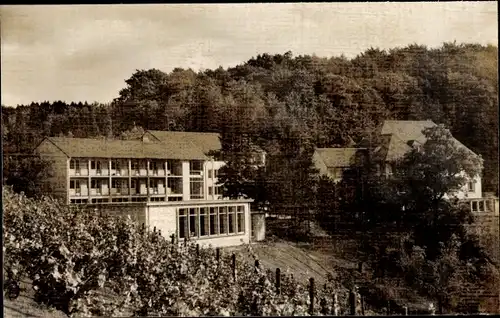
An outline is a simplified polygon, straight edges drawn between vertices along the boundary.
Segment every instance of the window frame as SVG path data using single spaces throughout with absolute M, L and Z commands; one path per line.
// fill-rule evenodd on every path
M 470 194 L 470 192 L 475 192 L 475 180 L 470 180 L 469 182 L 468 180 L 467 186 L 467 190 Z
M 205 194 L 204 192 L 204 188 L 205 184 L 203 178 L 201 178 L 191 177 L 189 181 L 190 183 L 190 199 L 193 200 L 200 200 L 204 199 Z M 198 184 L 200 192 L 195 194 L 193 186 L 196 184 Z
M 181 207 L 176 209 L 177 221 L 177 236 L 179 240 L 186 239 L 209 239 L 230 236 L 238 236 L 246 234 L 246 218 L 244 205 L 224 205 L 220 206 L 203 205 L 199 206 L 189 206 Z M 231 216 L 233 214 L 232 225 L 232 232 L 230 228 Z

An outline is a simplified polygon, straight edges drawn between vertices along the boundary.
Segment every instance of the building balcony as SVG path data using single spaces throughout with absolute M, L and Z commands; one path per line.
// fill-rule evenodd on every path
M 88 189 L 69 189 L 69 196 L 77 196 L 75 197 L 82 196 L 88 196 L 89 192 L 88 193 Z
M 130 192 L 129 189 L 125 188 L 111 188 L 110 191 L 111 195 L 129 195 Z
M 107 169 L 90 169 L 89 174 L 90 172 L 90 176 L 109 176 L 109 170 Z
M 149 188 L 149 194 L 152 195 L 164 195 L 166 194 L 165 189 L 166 188 Z
M 110 175 L 113 176 L 128 176 L 129 174 L 128 170 L 126 169 L 116 170 L 112 169 L 111 171 L 110 169 Z
M 87 169 L 69 169 L 69 175 L 72 176 L 88 176 L 89 172 Z
M 105 196 L 109 195 L 109 189 L 107 188 L 103 188 L 99 189 L 90 189 L 90 195 L 93 196 Z
M 147 191 L 146 188 L 142 189 L 139 191 L 136 189 L 132 188 L 131 190 L 130 188 L 130 194 L 133 195 L 142 195 L 146 196 L 147 195 Z
M 149 170 L 148 172 L 149 176 L 158 177 L 165 177 L 166 175 L 165 170 L 161 169 L 157 169 L 159 170 Z

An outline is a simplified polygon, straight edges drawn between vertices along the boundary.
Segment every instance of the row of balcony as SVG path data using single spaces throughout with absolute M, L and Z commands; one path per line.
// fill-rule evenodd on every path
M 80 170 L 73 169 L 69 169 L 69 176 L 90 176 L 126 176 L 124 177 L 133 176 L 141 176 L 170 177 L 182 177 L 182 174 L 174 174 L 169 170 L 166 171 L 161 169 L 157 170 L 149 170 L 143 169 L 132 171 L 130 174 L 128 170 L 110 170 L 106 169 L 97 170 L 78 169 Z M 190 176 L 203 176 L 203 171 L 190 171 Z
M 69 189 L 69 196 L 99 196 L 118 195 L 148 195 L 148 188 L 142 188 L 138 191 L 137 189 L 119 188 L 103 188 L 93 189 L 82 188 L 78 189 Z M 182 192 L 178 191 L 174 191 L 170 188 L 149 188 L 149 195 L 182 195 Z

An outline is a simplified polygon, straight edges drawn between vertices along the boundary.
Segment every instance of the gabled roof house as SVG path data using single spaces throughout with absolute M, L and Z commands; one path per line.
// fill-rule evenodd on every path
M 313 156 L 313 160 L 317 169 L 319 169 L 321 173 L 332 177 L 334 181 L 339 181 L 342 177 L 342 171 L 346 169 L 352 162 L 351 158 L 357 153 L 365 153 L 378 170 L 380 175 L 391 176 L 395 161 L 401 158 L 414 147 L 425 143 L 426 139 L 423 133 L 424 129 L 436 126 L 432 120 L 418 121 L 386 120 L 380 128 L 375 140 L 362 139 L 356 148 L 317 148 Z M 472 180 L 470 180 L 463 190 L 456 193 L 457 197 L 463 199 L 473 199 L 482 197 L 481 180 L 480 175 Z M 471 151 L 456 139 L 453 140 L 457 145 Z

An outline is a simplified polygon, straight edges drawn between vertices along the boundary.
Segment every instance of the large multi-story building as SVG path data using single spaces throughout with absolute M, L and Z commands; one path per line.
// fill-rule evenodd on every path
M 249 241 L 253 229 L 256 239 L 263 238 L 263 227 L 251 228 L 250 200 L 230 200 L 222 197 L 222 190 L 218 182 L 218 171 L 225 163 L 217 160 L 210 154 L 221 149 L 219 134 L 206 133 L 156 131 L 146 131 L 139 140 L 119 140 L 76 138 L 46 137 L 35 150 L 43 158 L 51 162 L 51 172 L 49 178 L 43 184 L 45 191 L 71 205 L 83 204 L 94 206 L 96 210 L 111 213 L 127 213 L 139 222 L 156 228 L 166 235 L 176 234 L 179 239 L 196 239 L 214 245 L 233 245 Z M 255 213 L 256 222 L 263 223 Z

